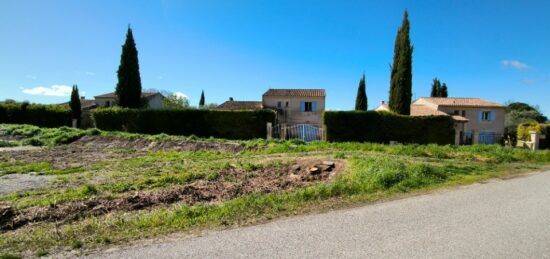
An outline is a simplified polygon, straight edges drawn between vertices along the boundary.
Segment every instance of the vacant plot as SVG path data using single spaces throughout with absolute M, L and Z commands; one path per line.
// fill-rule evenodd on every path
M 0 251 L 11 254 L 40 255 L 74 249 L 82 251 L 180 231 L 247 224 L 286 215 L 378 199 L 409 192 L 478 181 L 492 177 L 504 177 L 520 172 L 538 169 L 550 164 L 550 151 L 535 152 L 491 146 L 476 146 L 464 147 L 425 145 L 406 145 L 388 146 L 376 144 L 341 143 L 304 143 L 297 141 L 233 141 L 161 135 L 154 136 L 64 128 L 46 129 L 22 125 L 0 125 L 0 138 L 4 147 L 0 154 Z M 27 145 L 36 145 L 42 148 L 20 148 Z

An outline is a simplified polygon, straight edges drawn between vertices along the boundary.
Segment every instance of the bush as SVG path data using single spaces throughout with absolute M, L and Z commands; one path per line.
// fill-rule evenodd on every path
M 46 105 L 22 103 L 0 103 L 0 123 L 23 124 L 29 124 L 44 127 L 51 127 L 70 126 L 71 123 L 70 110 L 65 107 L 57 105 Z
M 326 137 L 327 141 L 341 142 L 350 141 L 386 143 L 390 141 L 397 141 L 403 143 L 411 143 L 426 144 L 430 143 L 445 144 L 453 144 L 455 135 L 454 128 L 454 122 L 450 116 L 428 116 L 416 117 L 399 115 L 387 112 L 381 112 L 369 111 L 365 112 L 359 111 L 328 111 L 324 113 L 324 123 L 326 127 Z
M 530 122 L 525 122 L 518 125 L 517 134 L 517 139 L 520 140 L 526 141 L 530 141 L 530 132 L 533 131 L 538 132 L 540 133 L 542 129 L 541 125 L 538 122 L 534 121 L 528 121 Z
M 186 110 L 148 110 L 120 108 L 104 108 L 92 111 L 92 116 L 96 127 L 101 130 L 118 131 L 124 131 L 136 133 L 156 134 L 163 133 L 173 135 L 183 135 L 188 136 L 193 135 L 199 137 L 213 137 L 231 139 L 244 139 L 265 138 L 266 134 L 266 122 L 274 122 L 275 118 L 275 114 L 269 110 L 249 111 Z

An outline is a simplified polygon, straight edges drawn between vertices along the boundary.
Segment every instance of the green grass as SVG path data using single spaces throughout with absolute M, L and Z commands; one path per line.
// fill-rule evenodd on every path
M 27 226 L 14 231 L 0 232 L 0 251 L 31 256 L 42 254 L 50 255 L 59 249 L 87 250 L 114 244 L 123 244 L 141 238 L 154 237 L 171 233 L 201 229 L 215 229 L 250 224 L 284 216 L 400 197 L 413 193 L 420 193 L 439 188 L 473 183 L 495 177 L 504 177 L 545 167 L 550 164 L 550 151 L 535 151 L 506 148 L 494 145 L 455 146 L 419 145 L 387 145 L 368 143 L 340 143 L 263 140 L 235 141 L 164 135 L 148 135 L 65 128 L 49 129 L 25 125 L 0 125 L 0 135 L 14 136 L 23 144 L 32 142 L 48 146 L 62 145 L 85 135 L 98 135 L 126 139 L 144 138 L 149 140 L 176 141 L 194 141 L 216 143 L 231 143 L 242 145 L 246 150 L 238 153 L 211 150 L 194 152 L 161 151 L 141 153 L 131 148 L 113 148 L 104 151 L 129 156 L 124 158 L 100 161 L 77 167 L 55 168 L 46 161 L 37 163 L 5 162 L 0 163 L 0 176 L 6 174 L 34 172 L 51 175 L 55 178 L 55 187 L 4 195 L 0 195 L 0 202 L 19 208 L 37 207 L 95 198 L 102 199 L 111 199 L 141 191 L 160 191 L 196 181 L 237 181 L 230 175 L 220 179 L 222 170 L 237 169 L 247 173 L 265 168 L 284 166 L 299 158 L 338 159 L 345 163 L 345 171 L 330 181 L 284 192 L 248 194 L 218 203 L 197 204 L 193 206 L 178 204 L 160 206 L 145 210 L 115 213 L 99 216 L 91 216 L 71 222 L 59 223 L 40 223 Z

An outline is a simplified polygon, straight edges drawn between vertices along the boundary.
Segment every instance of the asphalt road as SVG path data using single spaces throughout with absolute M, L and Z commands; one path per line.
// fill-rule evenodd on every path
M 428 257 L 443 258 L 483 257 L 496 258 L 550 258 L 550 170 L 546 172 L 508 180 L 494 180 L 488 183 L 471 185 L 463 188 L 383 203 L 313 215 L 301 216 L 275 221 L 267 224 L 211 233 L 198 237 L 120 250 L 94 255 L 99 258 L 233 258 L 237 257 L 258 258 L 339 258 L 378 257 L 424 258 Z

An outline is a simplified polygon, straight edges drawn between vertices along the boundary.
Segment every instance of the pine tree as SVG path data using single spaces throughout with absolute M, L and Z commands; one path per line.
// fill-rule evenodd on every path
M 445 83 L 443 83 L 440 89 L 440 92 L 439 97 L 444 97 L 444 98 L 448 97 L 448 91 L 447 87 Z
M 117 73 L 118 77 L 118 81 L 116 89 L 117 102 L 119 106 L 133 108 L 140 108 L 142 103 L 141 100 L 141 93 L 142 89 L 139 68 L 138 53 L 131 28 L 128 27 L 125 44 L 122 47 L 122 51 L 120 63 Z
M 199 104 L 199 108 L 204 107 L 205 103 L 205 101 L 204 90 L 202 90 L 200 99 Z
M 69 105 L 71 109 L 71 117 L 74 119 L 80 120 L 81 116 L 81 104 L 78 87 L 77 85 L 73 85 Z
M 436 78 L 433 79 L 433 80 L 431 92 L 430 96 L 433 97 L 439 97 L 440 95 L 441 89 L 441 85 L 440 81 Z
M 367 109 L 367 102 L 366 89 L 365 76 L 364 73 L 362 77 L 360 80 L 357 93 L 355 108 L 356 111 L 366 111 Z
M 393 63 L 391 67 L 390 93 L 389 100 L 389 106 L 391 110 L 399 114 L 408 115 L 410 114 L 410 107 L 412 95 L 412 58 L 413 48 L 410 42 L 409 33 L 410 27 L 407 10 L 405 10 L 402 24 L 398 31 L 395 42 Z

